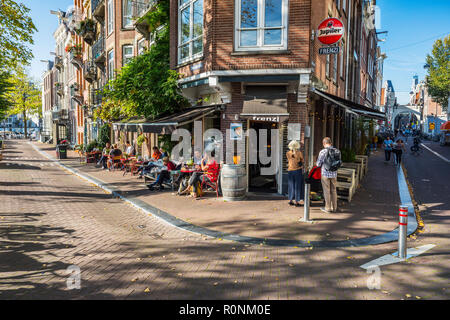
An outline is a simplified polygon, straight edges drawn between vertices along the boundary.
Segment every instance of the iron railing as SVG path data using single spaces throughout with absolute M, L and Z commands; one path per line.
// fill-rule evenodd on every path
M 103 35 L 102 37 L 101 35 L 97 41 L 96 41 L 92 47 L 92 52 L 94 60 L 96 60 L 100 58 L 105 52 L 105 43 Z
M 106 0 L 92 0 L 91 3 L 91 11 L 93 14 L 100 5 L 104 5 L 104 1 Z

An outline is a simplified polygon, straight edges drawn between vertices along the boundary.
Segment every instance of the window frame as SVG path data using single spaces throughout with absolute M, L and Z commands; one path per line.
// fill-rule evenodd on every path
M 131 60 L 134 56 L 134 48 L 133 44 L 124 44 L 126 45 L 122 45 L 122 66 L 124 66 L 129 63 L 124 59 L 128 59 Z M 127 56 L 126 57 L 125 50 L 127 48 L 131 48 L 131 54 Z
M 137 43 L 137 56 L 139 56 L 143 54 L 147 50 L 147 46 L 145 46 L 145 42 L 146 40 L 147 39 L 144 38 L 140 39 Z M 142 51 L 141 49 L 142 47 Z M 144 45 L 141 45 L 142 44 Z
M 114 30 L 114 7 L 114 1 L 112 0 L 107 0 L 107 30 L 108 28 L 107 32 L 108 36 L 112 34 Z
M 125 29 L 130 29 L 134 28 L 133 21 L 133 4 L 132 0 L 122 0 L 122 27 Z M 125 14 L 126 10 L 126 5 L 128 5 L 131 4 L 131 11 L 129 12 L 129 16 L 126 16 Z M 125 23 L 125 19 L 129 19 L 130 23 L 131 24 L 127 25 Z
M 188 62 L 193 61 L 199 58 L 203 57 L 204 47 L 203 41 L 204 39 L 204 25 L 205 21 L 204 16 L 205 13 L 204 8 L 204 0 L 184 0 L 185 2 L 183 4 L 183 0 L 177 0 L 178 8 L 178 42 L 177 47 L 178 63 L 181 64 Z M 193 37 L 194 27 L 194 4 L 199 1 L 202 1 L 203 5 L 202 10 L 202 31 L 201 36 Z M 181 35 L 182 31 L 181 28 L 182 24 L 181 22 L 182 16 L 181 12 L 189 7 L 190 12 L 189 13 L 189 39 L 185 42 L 181 42 L 182 37 Z M 195 41 L 200 39 L 202 40 L 202 50 L 194 55 L 193 53 L 193 45 Z M 185 46 L 185 45 L 189 45 L 189 55 L 185 58 L 181 58 L 181 48 Z
M 282 10 L 281 15 L 282 20 L 281 27 L 264 27 L 265 19 L 265 0 L 257 0 L 257 26 L 254 28 L 249 28 L 241 29 L 241 6 L 242 0 L 235 0 L 235 14 L 234 49 L 236 52 L 255 51 L 286 51 L 288 48 L 288 37 L 289 15 L 289 0 L 282 0 L 281 7 Z M 281 29 L 281 44 L 273 45 L 264 45 L 264 31 L 271 29 L 276 30 Z M 241 32 L 245 30 L 253 30 L 257 31 L 257 42 L 256 46 L 241 46 Z
M 114 49 L 112 49 L 107 52 L 107 58 L 108 76 L 108 80 L 110 80 L 114 79 L 114 69 L 115 65 L 114 60 Z M 112 55 L 112 57 L 109 56 Z

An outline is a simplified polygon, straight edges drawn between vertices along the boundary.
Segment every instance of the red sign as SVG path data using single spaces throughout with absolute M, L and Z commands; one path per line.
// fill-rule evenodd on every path
M 318 28 L 318 40 L 323 44 L 327 45 L 331 45 L 336 43 L 341 40 L 344 34 L 344 26 L 342 22 L 338 19 L 334 18 L 328 18 L 321 23 Z

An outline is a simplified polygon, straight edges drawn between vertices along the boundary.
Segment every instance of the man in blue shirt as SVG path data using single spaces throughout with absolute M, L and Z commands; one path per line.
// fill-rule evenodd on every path
M 385 162 L 389 162 L 390 160 L 391 155 L 394 142 L 390 139 L 392 138 L 388 136 L 383 142 L 383 146 L 385 151 Z

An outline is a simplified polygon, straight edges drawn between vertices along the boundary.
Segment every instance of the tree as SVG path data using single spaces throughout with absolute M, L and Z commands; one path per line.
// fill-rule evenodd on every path
M 426 83 L 428 91 L 433 100 L 442 106 L 443 110 L 447 110 L 450 93 L 450 35 L 443 39 L 439 39 L 434 43 L 431 55 L 427 55 L 426 61 L 427 63 L 426 67 L 428 70 L 428 74 L 426 78 Z
M 4 119 L 6 115 L 8 108 L 13 104 L 10 100 L 9 93 L 10 92 L 12 87 L 12 83 L 10 81 L 10 74 L 6 72 L 0 72 L 0 121 Z
M 133 116 L 143 116 L 147 118 L 154 118 L 166 112 L 175 112 L 189 105 L 188 101 L 180 94 L 178 82 L 179 76 L 176 72 L 170 69 L 170 50 L 169 17 L 169 1 L 159 1 L 154 9 L 141 19 L 147 20 L 149 26 L 149 32 L 156 35 L 155 42 L 148 51 L 134 58 L 125 66 L 121 69 L 116 78 L 108 83 L 104 91 L 105 103 L 95 112 L 102 120 L 109 121 L 113 118 L 127 118 Z
M 1 0 L 0 5 L 0 68 L 14 68 L 18 65 L 26 65 L 34 57 L 28 45 L 34 43 L 32 37 L 33 33 L 37 30 L 32 20 L 29 16 L 30 9 L 22 4 L 12 0 Z
M 11 76 L 10 81 L 13 85 L 11 90 L 8 94 L 10 101 L 11 99 L 12 104 L 8 111 L 8 114 L 21 114 L 24 122 L 24 130 L 25 138 L 27 138 L 27 123 L 30 116 L 37 115 L 41 116 L 42 111 L 41 94 L 40 90 L 36 86 L 34 82 L 29 78 L 22 67 L 18 67 L 13 75 Z

